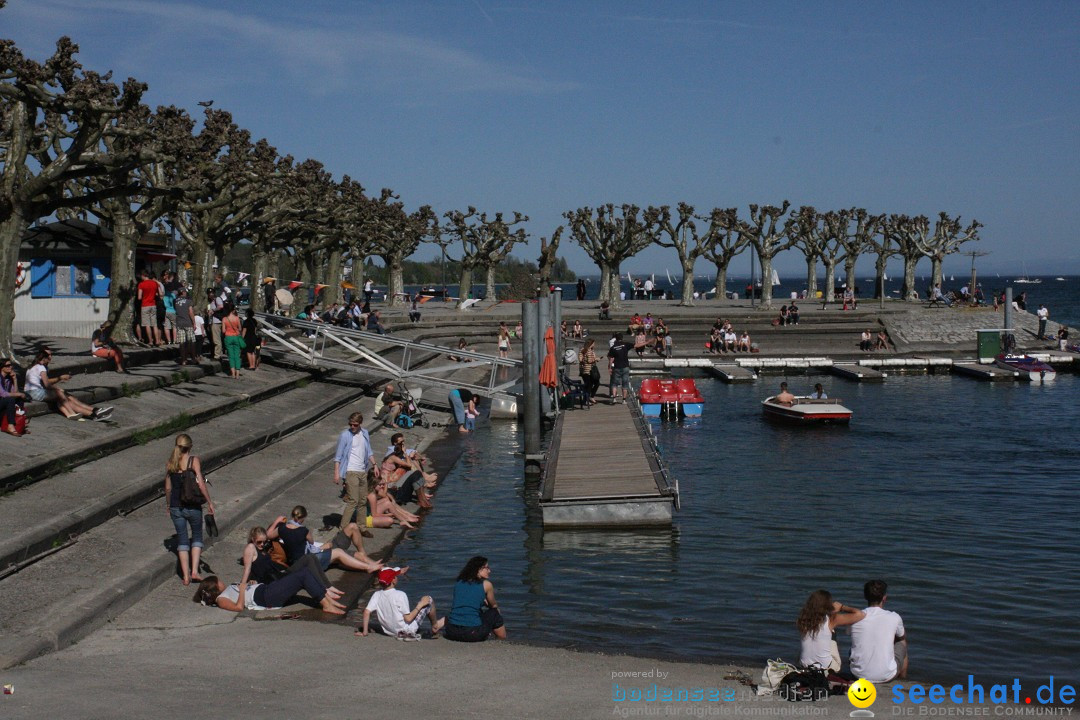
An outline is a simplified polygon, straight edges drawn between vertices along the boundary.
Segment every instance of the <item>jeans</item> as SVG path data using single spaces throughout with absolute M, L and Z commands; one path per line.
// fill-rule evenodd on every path
M 481 612 L 481 625 L 467 627 L 454 625 L 447 622 L 444 629 L 444 635 L 447 639 L 462 642 L 480 642 L 486 640 L 493 630 L 504 626 L 503 618 L 497 608 L 487 608 Z
M 306 590 L 310 596 L 317 600 L 322 600 L 326 593 L 326 589 L 319 582 L 309 569 L 303 568 L 271 583 L 259 585 L 254 592 L 253 599 L 258 605 L 268 608 L 278 608 L 284 606 L 286 602 L 302 589 Z
M 455 389 L 449 393 L 449 400 L 452 406 L 455 418 L 458 425 L 465 425 L 465 412 L 464 405 L 460 396 L 459 391 Z
M 202 508 L 196 508 L 170 507 L 170 516 L 174 524 L 178 539 L 178 551 L 187 552 L 193 547 L 203 548 L 203 525 Z M 190 525 L 191 531 L 189 540 L 188 526 Z

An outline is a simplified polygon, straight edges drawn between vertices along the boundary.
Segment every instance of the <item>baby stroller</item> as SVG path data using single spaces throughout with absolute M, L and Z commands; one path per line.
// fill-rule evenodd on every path
M 408 390 L 404 383 L 400 383 L 400 392 L 404 406 L 402 410 L 397 416 L 394 423 L 399 427 L 405 429 L 409 429 L 415 426 L 420 426 L 426 428 L 430 427 L 430 424 L 425 417 L 423 412 L 419 405 L 422 392 L 422 388 L 418 388 L 413 394 Z

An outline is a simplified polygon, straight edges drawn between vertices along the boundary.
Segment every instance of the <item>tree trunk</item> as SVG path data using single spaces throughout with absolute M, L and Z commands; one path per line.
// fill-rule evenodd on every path
M 761 275 L 761 292 L 760 307 L 764 309 L 771 309 L 772 305 L 772 269 L 771 264 L 773 259 L 772 255 L 765 255 L 758 253 L 760 263 Z
M 393 307 L 403 303 L 403 266 L 404 258 L 400 252 L 396 252 L 387 257 L 388 283 L 388 295 L 387 302 L 388 306 Z
M 682 300 L 680 305 L 687 306 L 693 306 L 694 278 L 694 260 L 687 258 L 681 262 L 683 272 L 682 285 Z
M 902 295 L 905 300 L 912 300 L 916 299 L 915 276 L 916 266 L 920 256 L 913 254 L 904 255 L 904 280 L 903 284 Z
M 136 226 L 129 214 L 122 208 L 116 208 L 120 211 L 111 213 L 113 222 L 113 243 L 111 259 L 108 320 L 113 324 L 111 338 L 118 342 L 132 342 L 136 339 L 134 332 L 134 303 L 136 298 L 135 267 L 135 254 L 138 237 Z M 128 201 L 124 199 L 120 201 L 109 201 L 118 205 Z
M 807 298 L 814 298 L 817 290 L 816 280 L 817 266 L 817 258 L 809 255 L 806 259 L 807 269 L 806 286 Z
M 609 301 L 611 310 L 618 310 L 622 305 L 620 294 L 620 273 L 618 265 L 609 268 Z
M 8 218 L 0 224 L 0 357 L 10 358 L 19 365 L 13 351 L 13 333 L 15 286 L 18 258 L 22 235 L 27 229 L 26 219 L 16 207 Z M 30 289 L 29 270 L 20 289 L 20 293 L 29 293 Z
M 485 297 L 490 301 L 496 299 L 495 278 L 495 265 L 489 265 L 486 269 L 486 276 Z
M 207 289 L 211 287 L 214 261 L 214 253 L 209 244 L 200 238 L 194 245 L 193 252 L 191 275 L 192 291 L 192 302 L 197 311 L 205 310 L 207 302 Z
M 458 295 L 459 295 L 459 308 L 469 297 L 471 293 L 472 275 L 472 269 L 463 263 L 461 266 Z
M 334 248 L 328 251 L 328 257 L 324 282 L 328 286 L 323 290 L 324 305 L 330 305 L 341 301 L 342 261 L 342 251 L 338 248 Z
M 943 281 L 943 258 L 931 256 L 932 270 L 931 287 L 935 287 L 940 284 L 944 293 L 945 289 Z
M 597 263 L 600 271 L 600 287 L 597 301 L 602 302 L 606 300 L 610 303 L 610 273 L 606 265 Z
M 823 264 L 825 268 L 825 288 L 823 298 L 828 302 L 834 301 L 835 295 L 835 271 L 836 263 L 823 260 Z M 813 299 L 814 296 L 807 296 Z
M 875 262 L 875 283 L 874 298 L 877 299 L 885 294 L 884 285 L 884 278 L 887 260 L 887 256 L 879 254 Z
M 351 292 L 351 296 L 355 298 L 362 292 L 365 280 L 365 274 L 364 269 L 365 258 L 357 255 L 353 255 L 350 277 L 350 283 L 355 287 Z
M 722 262 L 716 261 L 715 266 L 716 270 L 715 291 L 717 299 L 726 299 L 726 276 L 728 265 L 728 261 Z
M 275 276 L 270 267 L 270 255 L 263 250 L 259 244 L 255 243 L 252 248 L 252 261 L 251 294 L 249 304 L 253 309 L 260 308 L 266 312 L 272 312 L 273 308 L 265 308 L 263 302 L 264 298 L 262 290 L 265 278 Z M 281 283 L 277 287 L 283 287 L 285 283 Z
M 847 287 L 854 292 L 856 285 L 856 274 L 855 265 L 857 260 L 857 256 L 850 256 L 845 258 L 845 272 L 846 276 L 845 280 Z

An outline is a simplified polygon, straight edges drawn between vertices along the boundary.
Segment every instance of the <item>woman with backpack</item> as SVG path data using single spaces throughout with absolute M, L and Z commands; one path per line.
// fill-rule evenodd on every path
M 189 585 L 192 580 L 199 582 L 204 579 L 198 575 L 199 563 L 203 545 L 203 503 L 207 505 L 209 515 L 215 514 L 214 506 L 209 494 L 199 458 L 191 455 L 192 439 L 186 434 L 181 434 L 176 437 L 175 445 L 166 466 L 165 491 L 167 510 L 177 532 L 177 547 L 183 585 Z

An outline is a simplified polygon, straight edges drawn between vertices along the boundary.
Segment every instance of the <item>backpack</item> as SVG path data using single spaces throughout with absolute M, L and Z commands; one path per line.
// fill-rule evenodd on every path
M 196 472 L 189 467 L 189 468 L 179 473 L 173 473 L 173 482 L 179 481 L 180 485 L 180 489 L 179 498 L 182 506 L 188 508 L 201 508 L 205 501 L 205 498 L 199 487 Z
M 828 698 L 830 691 L 830 686 L 824 670 L 816 666 L 812 666 L 803 670 L 792 672 L 785 676 L 781 682 L 777 692 L 782 699 L 795 702 L 808 700 L 813 701 Z

